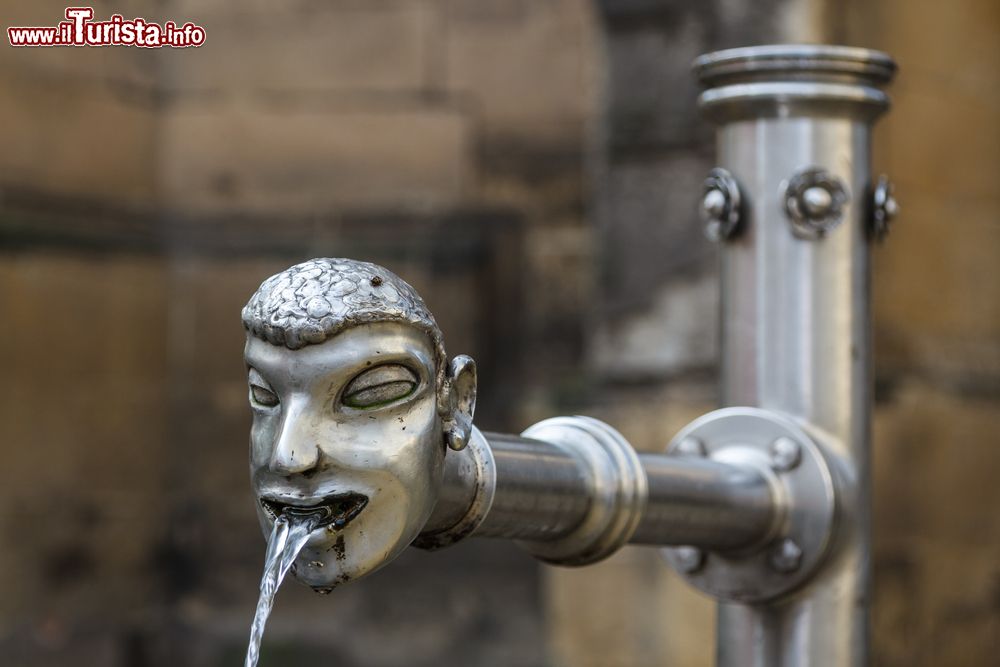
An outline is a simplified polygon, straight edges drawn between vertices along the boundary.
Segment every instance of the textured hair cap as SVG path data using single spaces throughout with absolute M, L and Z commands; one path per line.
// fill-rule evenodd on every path
M 425 331 L 434 345 L 438 374 L 444 371 L 446 358 L 441 331 L 421 298 L 410 285 L 388 270 L 372 263 L 340 258 L 317 258 L 295 265 L 265 280 L 242 310 L 243 325 L 253 335 L 268 342 L 295 350 L 310 344 L 321 343 L 347 328 L 366 323 L 391 321 L 406 323 Z

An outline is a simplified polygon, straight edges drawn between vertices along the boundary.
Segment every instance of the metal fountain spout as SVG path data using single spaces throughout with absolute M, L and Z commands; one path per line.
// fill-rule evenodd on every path
M 463 450 L 471 436 L 476 387 L 475 364 L 463 355 L 447 361 L 440 329 L 413 288 L 381 266 L 344 259 L 317 259 L 296 265 L 264 281 L 242 312 L 247 334 L 245 353 L 253 418 L 251 437 L 251 471 L 261 524 L 267 534 L 281 512 L 323 509 L 332 518 L 314 531 L 296 563 L 295 576 L 314 588 L 327 589 L 367 574 L 393 559 L 419 535 L 436 505 L 445 467 L 445 451 Z
M 867 662 L 870 383 L 870 242 L 883 237 L 896 208 L 888 181 L 870 182 L 870 127 L 889 102 L 879 86 L 889 81 L 896 65 L 882 53 L 846 47 L 778 46 L 730 50 L 701 57 L 695 68 L 706 87 L 699 104 L 719 126 L 719 165 L 706 179 L 702 210 L 708 236 L 720 244 L 722 263 L 722 394 L 726 407 L 699 417 L 674 436 L 663 453 L 639 453 L 610 425 L 587 417 L 555 417 L 532 426 L 519 435 L 483 433 L 473 425 L 477 387 L 475 362 L 467 356 L 447 357 L 442 333 L 415 289 L 383 267 L 349 259 L 319 258 L 296 265 L 265 280 L 242 311 L 251 410 L 251 475 L 261 527 L 267 536 L 280 516 L 309 517 L 310 533 L 293 566 L 294 577 L 322 592 L 378 570 L 410 545 L 439 549 L 471 536 L 514 539 L 531 555 L 555 565 L 582 566 L 604 559 L 626 544 L 655 545 L 690 583 L 719 600 L 718 663 L 724 667 L 791 665 L 861 666 Z
M 383 267 L 355 260 L 322 258 L 296 265 L 264 282 L 242 313 L 248 337 L 245 352 L 252 409 L 251 470 L 262 529 L 268 534 L 281 513 L 322 515 L 296 563 L 295 577 L 316 589 L 326 590 L 379 569 L 411 544 L 438 549 L 472 535 L 515 539 L 534 556 L 557 565 L 584 565 L 603 559 L 627 543 L 680 547 L 670 554 L 687 572 L 695 569 L 689 561 L 705 558 L 700 550 L 739 554 L 759 551 L 793 535 L 799 544 L 808 542 L 804 526 L 787 512 L 789 502 L 809 501 L 822 511 L 808 513 L 809 528 L 824 534 L 832 513 L 832 490 L 822 458 L 809 436 L 792 421 L 751 408 L 726 409 L 692 425 L 664 454 L 638 454 L 614 428 L 588 417 L 557 417 L 534 425 L 519 436 L 483 433 L 472 425 L 476 393 L 475 363 L 467 356 L 447 358 L 441 332 L 414 289 Z M 817 544 L 798 573 L 808 572 L 822 551 Z M 753 597 L 755 593 L 736 580 L 734 594 Z M 802 574 L 783 577 L 777 588 L 790 587 Z M 724 423 L 732 437 L 715 434 Z

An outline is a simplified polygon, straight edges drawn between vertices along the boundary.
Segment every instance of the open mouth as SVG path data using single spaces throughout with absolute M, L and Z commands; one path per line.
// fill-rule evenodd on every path
M 316 528 L 331 526 L 338 529 L 343 528 L 361 512 L 368 502 L 368 497 L 355 493 L 345 493 L 326 496 L 320 499 L 319 503 L 308 505 L 297 505 L 266 498 L 259 498 L 261 506 L 272 520 L 276 520 L 279 516 L 286 515 L 302 518 L 311 517 L 316 521 Z

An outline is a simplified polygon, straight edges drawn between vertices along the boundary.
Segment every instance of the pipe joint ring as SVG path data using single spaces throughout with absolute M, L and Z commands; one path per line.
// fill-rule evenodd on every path
M 449 450 L 446 455 L 462 457 L 463 476 L 474 481 L 475 488 L 473 498 L 462 518 L 449 527 L 435 532 L 421 533 L 412 544 L 417 547 L 428 550 L 434 550 L 446 547 L 456 543 L 473 534 L 485 520 L 492 506 L 495 495 L 497 475 L 493 452 L 488 441 L 478 428 L 473 427 L 466 447 L 460 451 Z
M 648 498 L 647 478 L 638 456 L 626 439 L 612 427 L 596 419 L 576 416 L 547 419 L 532 426 L 522 433 L 523 437 L 547 442 L 564 450 L 577 460 L 590 485 L 590 507 L 584 519 L 568 534 L 553 540 L 539 541 L 519 541 L 520 546 L 538 559 L 554 565 L 579 566 L 590 564 L 608 557 L 628 542 L 638 525 Z

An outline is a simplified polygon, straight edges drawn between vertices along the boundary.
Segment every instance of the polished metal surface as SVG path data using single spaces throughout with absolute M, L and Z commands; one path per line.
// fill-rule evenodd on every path
M 646 509 L 631 541 L 635 544 L 658 545 L 696 545 L 700 548 L 723 551 L 740 550 L 762 542 L 772 531 L 778 509 L 774 491 L 765 473 L 753 467 L 726 463 L 697 456 L 667 456 L 660 454 L 639 454 L 648 480 L 649 496 Z
M 512 538 L 538 559 L 558 565 L 583 565 L 603 559 L 627 543 L 688 545 L 711 550 L 736 550 L 760 543 L 773 531 L 780 499 L 764 471 L 738 462 L 712 461 L 699 456 L 638 455 L 621 435 L 605 423 L 586 417 L 558 417 L 538 423 L 519 436 L 480 433 L 471 423 L 476 394 L 475 364 L 462 354 L 447 362 L 442 335 L 415 290 L 382 267 L 344 259 L 316 259 L 293 267 L 265 281 L 244 310 L 249 396 L 254 418 L 251 433 L 251 474 L 262 529 L 267 535 L 280 515 L 320 512 L 328 519 L 310 534 L 293 571 L 298 579 L 318 590 L 327 590 L 377 570 L 411 544 L 433 550 L 473 535 Z
M 770 45 L 725 50 L 700 56 L 694 63 L 695 73 L 706 88 L 699 97 L 699 105 L 706 117 L 718 123 L 740 123 L 750 119 L 827 118 L 847 118 L 873 120 L 887 108 L 889 99 L 881 87 L 890 81 L 897 68 L 889 55 L 875 51 L 852 47 L 813 45 Z M 742 185 L 755 191 L 738 173 L 730 170 Z M 811 165 L 798 164 L 782 177 L 786 178 L 799 169 Z M 729 168 L 720 160 L 719 166 Z
M 695 440 L 704 446 L 703 456 L 710 461 L 726 464 L 749 475 L 751 470 L 772 486 L 775 504 L 766 516 L 770 523 L 760 527 L 757 543 L 744 542 L 741 549 L 708 551 L 698 569 L 690 570 L 690 554 L 686 549 L 664 548 L 667 559 L 694 586 L 720 600 L 758 603 L 773 600 L 798 588 L 809 581 L 824 561 L 833 529 L 835 506 L 833 479 L 820 448 L 805 430 L 788 417 L 758 408 L 733 407 L 721 409 L 698 418 L 679 432 L 667 450 L 681 457 L 691 457 L 687 443 Z M 705 525 L 718 525 L 718 519 L 704 516 Z M 726 487 L 735 488 L 731 480 Z
M 719 158 L 701 198 L 709 234 L 722 243 L 722 401 L 729 407 L 694 420 L 673 439 L 668 454 L 638 454 L 612 427 L 587 417 L 560 417 L 540 422 L 519 436 L 481 433 L 471 425 L 476 399 L 476 368 L 470 357 L 447 358 L 440 331 L 415 290 L 382 267 L 343 259 L 320 259 L 300 264 L 265 281 L 244 310 L 249 391 L 254 418 L 251 434 L 251 477 L 264 533 L 284 513 L 322 512 L 325 524 L 311 532 L 294 570 L 296 578 L 321 591 L 375 571 L 410 545 L 439 549 L 471 535 L 513 539 L 546 563 L 581 566 L 605 558 L 626 543 L 669 546 L 668 558 L 693 584 L 722 600 L 718 617 L 718 664 L 722 667 L 861 666 L 868 659 L 870 355 L 869 239 L 882 234 L 895 209 L 889 185 L 870 186 L 870 125 L 889 103 L 881 87 L 896 69 L 885 54 L 846 47 L 782 46 L 730 50 L 701 57 L 695 67 L 707 89 L 699 98 L 706 115 L 718 123 Z
M 578 566 L 596 562 L 609 556 L 630 540 L 645 509 L 647 498 L 647 477 L 635 451 L 620 433 L 601 421 L 587 417 L 553 417 L 529 427 L 521 436 L 555 445 L 577 460 L 587 472 L 587 496 L 589 500 L 587 510 L 582 519 L 569 533 L 554 540 L 534 541 L 521 540 L 520 545 L 537 558 L 554 564 Z
M 553 444 L 512 435 L 491 433 L 481 434 L 474 429 L 473 443 L 481 436 L 491 462 L 492 493 L 489 505 L 481 508 L 483 515 L 476 520 L 475 536 L 531 540 L 557 539 L 569 534 L 585 517 L 590 505 L 590 474 L 586 466 L 569 452 Z M 416 545 L 435 547 L 442 536 L 449 536 L 448 543 L 456 541 L 450 537 L 462 518 L 472 514 L 477 487 L 481 484 L 476 465 L 469 463 L 470 453 L 477 449 L 470 445 L 464 452 L 446 454 L 444 477 L 438 502 Z M 469 533 L 461 530 L 463 538 Z
M 870 124 L 888 107 L 888 96 L 879 88 L 890 79 L 896 67 L 886 54 L 855 48 L 812 46 L 778 46 L 731 50 L 699 58 L 694 68 L 707 89 L 699 99 L 705 114 L 717 123 L 718 163 L 740 182 L 746 202 L 743 234 L 722 246 L 722 392 L 724 405 L 759 407 L 787 415 L 805 428 L 830 461 L 837 498 L 837 522 L 826 560 L 813 578 L 793 594 L 768 605 L 721 602 L 718 617 L 718 664 L 722 667 L 814 665 L 836 667 L 867 665 L 870 582 L 869 483 L 871 384 L 869 226 L 863 193 L 870 192 Z M 811 167 L 823 169 L 841 181 L 853 197 L 842 206 L 843 221 L 818 240 L 801 239 L 792 232 L 785 214 L 784 185 L 795 173 Z M 782 544 L 774 559 L 782 567 L 795 560 L 793 546 Z
M 620 450 L 630 471 L 619 477 L 610 455 L 594 434 L 598 421 L 585 418 L 557 418 L 557 422 L 533 431 L 552 440 L 562 435 L 561 444 L 527 437 L 485 433 L 495 466 L 496 488 L 490 507 L 473 536 L 518 539 L 530 552 L 552 563 L 577 565 L 586 553 L 592 561 L 611 553 L 626 540 L 632 544 L 661 545 L 693 545 L 710 550 L 735 551 L 762 544 L 774 530 L 778 509 L 775 490 L 766 472 L 758 468 L 695 457 L 640 453 L 635 459 L 624 449 Z M 416 545 L 427 546 L 426 537 L 438 539 L 469 512 L 476 480 L 469 466 L 450 463 L 467 455 L 448 453 L 441 498 Z M 613 484 L 598 492 L 598 483 L 606 485 L 613 478 Z M 643 485 L 646 489 L 645 502 L 639 502 Z M 566 428 L 575 421 L 586 428 Z M 616 438 L 614 447 L 624 447 L 624 441 Z M 587 518 L 598 509 L 598 520 Z M 590 455 L 580 455 L 589 448 Z
M 756 81 L 771 82 L 795 80 L 807 82 L 827 81 L 842 82 L 855 85 L 860 82 L 877 86 L 887 84 L 895 74 L 896 64 L 888 54 L 863 48 L 832 45 L 798 44 L 780 44 L 755 46 L 729 49 L 708 53 L 697 58 L 694 63 L 695 72 L 705 84 L 716 87 L 734 83 L 743 83 Z
M 532 541 L 556 540 L 565 537 L 584 521 L 590 506 L 591 473 L 587 465 L 565 449 L 554 444 L 512 435 L 488 433 L 487 437 L 497 465 L 497 493 L 489 515 L 478 530 L 477 535 Z
M 491 511 L 496 493 L 497 477 L 496 461 L 490 444 L 480 430 L 473 426 L 467 447 L 446 455 L 444 475 L 435 509 L 413 544 L 418 547 L 431 550 L 449 546 L 475 533 Z
M 332 519 L 312 531 L 292 570 L 299 580 L 317 590 L 327 590 L 378 569 L 405 549 L 425 526 L 438 500 L 446 451 L 453 452 L 469 440 L 475 400 L 475 365 L 462 356 L 447 363 L 441 333 L 419 296 L 409 285 L 382 267 L 346 259 L 316 259 L 292 267 L 264 281 L 242 312 L 247 333 L 245 355 L 253 420 L 250 452 L 251 476 L 262 532 L 268 536 L 276 519 L 286 512 L 325 511 Z M 471 505 L 478 503 L 479 489 L 474 489 Z

